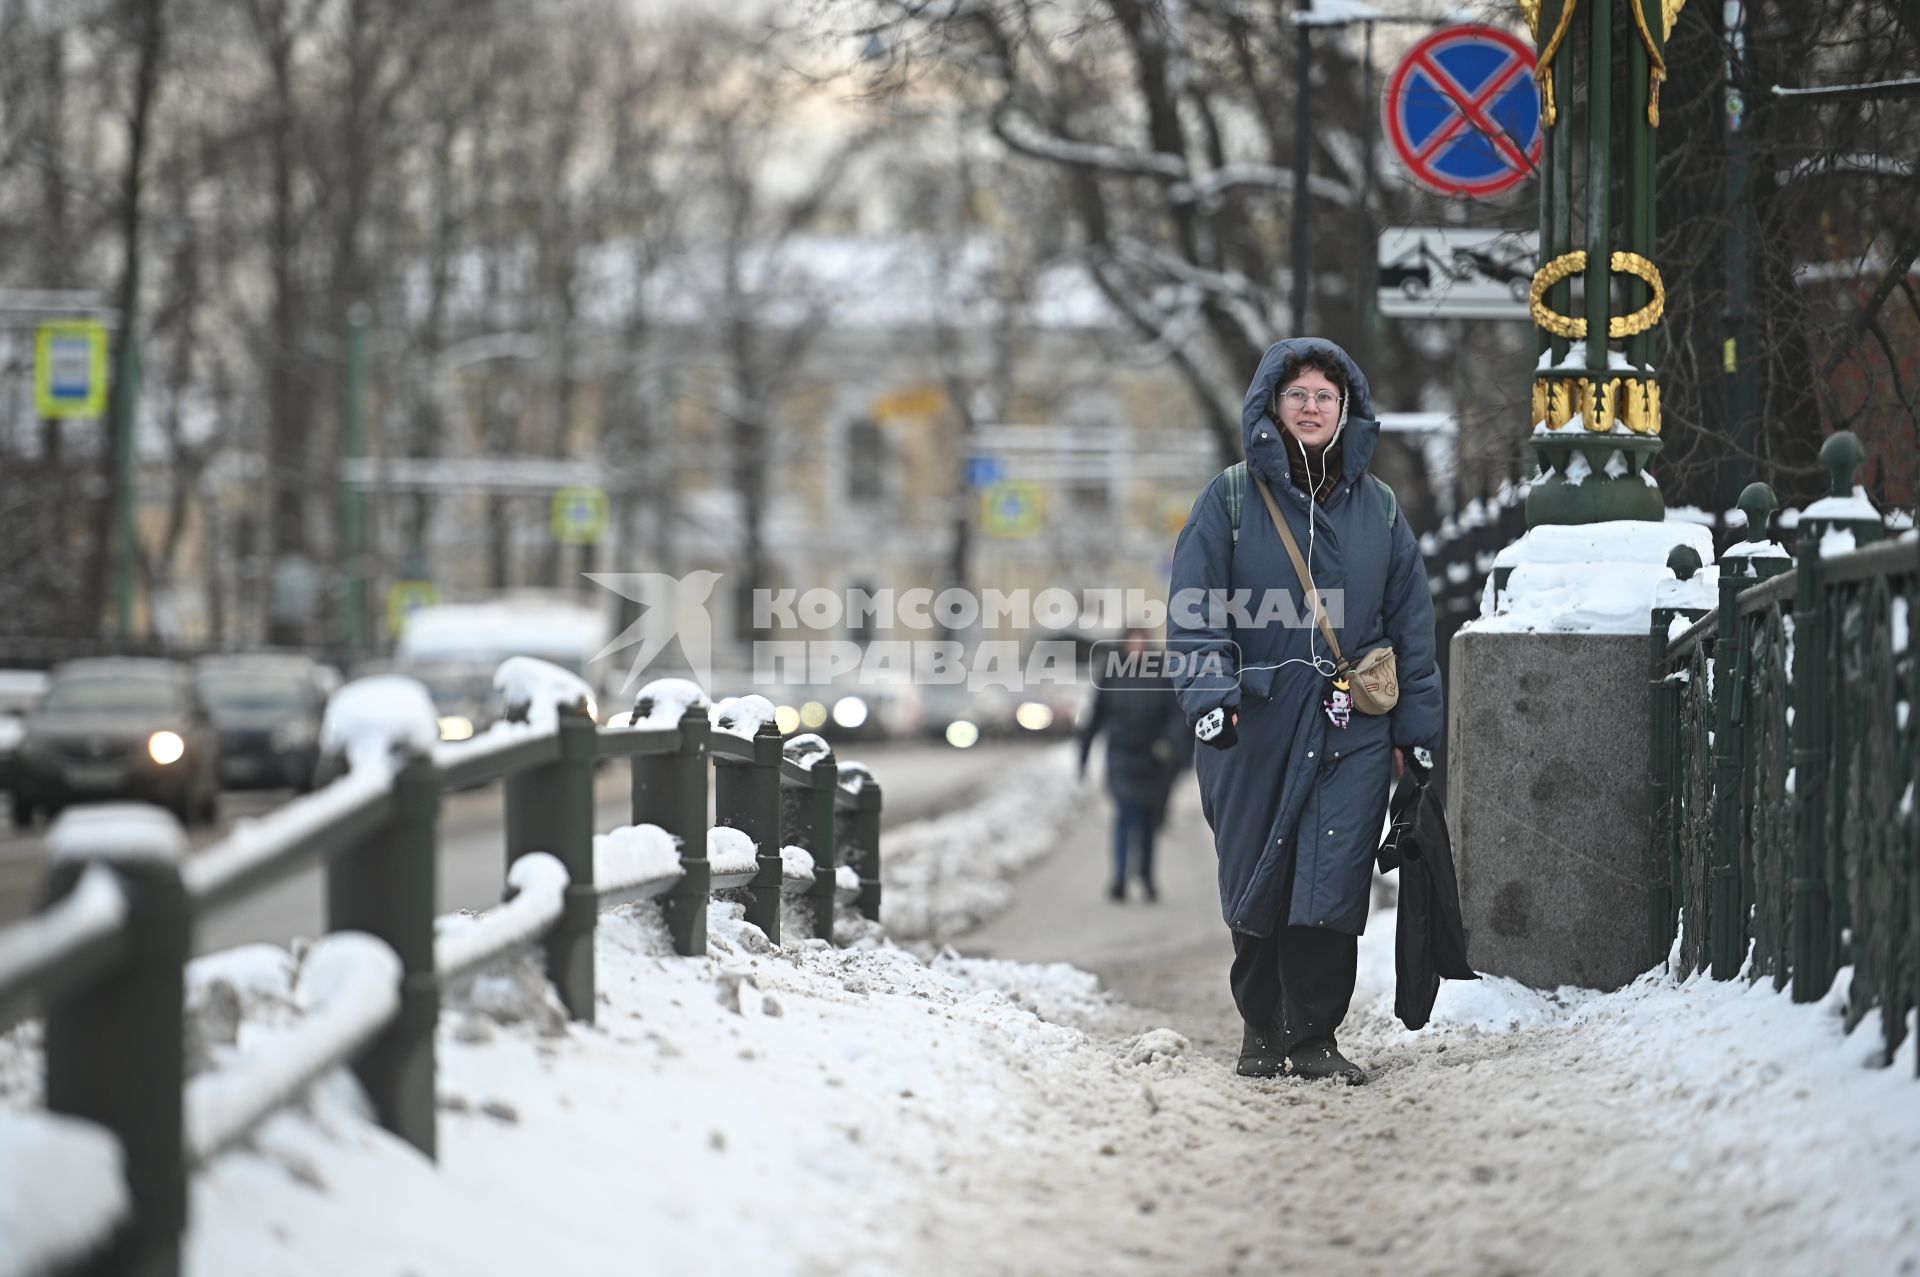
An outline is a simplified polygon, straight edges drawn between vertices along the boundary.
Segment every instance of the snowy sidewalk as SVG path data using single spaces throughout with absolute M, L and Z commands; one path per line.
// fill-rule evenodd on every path
M 1007 1259 L 974 1272 L 1265 1272 L 1318 1264 L 1331 1273 L 1920 1272 L 1920 1099 L 1912 1036 L 1890 1070 L 1861 1068 L 1878 1044 L 1871 1020 L 1850 1040 L 1842 1036 L 1838 1002 L 1799 1008 L 1767 987 L 1696 980 L 1682 987 L 1654 974 L 1609 997 L 1576 990 L 1545 996 L 1505 980 L 1443 984 L 1433 1026 L 1410 1034 L 1392 1018 L 1394 912 L 1376 909 L 1362 943 L 1359 988 L 1340 1041 L 1374 1076 L 1364 1089 L 1232 1077 L 1240 1030 L 1226 986 L 1231 947 L 1218 914 L 1210 839 L 1189 781 L 1178 789 L 1161 844 L 1163 904 L 1115 906 L 1104 898 L 1108 831 L 1091 806 L 1054 857 L 1023 879 L 1015 907 L 965 940 L 968 952 L 1079 964 L 1143 1007 L 1116 1017 L 1122 1034 L 1155 1017 L 1194 1040 L 1197 1050 L 1144 1076 L 1074 1090 L 1045 1118 L 1061 1143 L 1044 1157 L 1017 1159 L 1025 1182 L 1003 1185 L 1002 1205 L 1044 1192 L 1050 1206 L 1031 1221 L 970 1199 L 931 1201 L 922 1228 L 953 1243 L 991 1231 Z

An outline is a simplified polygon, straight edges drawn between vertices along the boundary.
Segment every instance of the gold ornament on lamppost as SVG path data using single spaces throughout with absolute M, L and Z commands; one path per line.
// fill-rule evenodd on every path
M 1542 472 L 1529 493 L 1529 524 L 1663 518 L 1664 504 L 1647 467 L 1660 450 L 1661 398 L 1654 360 L 1653 333 L 1664 317 L 1668 290 L 1654 257 L 1654 154 L 1661 85 L 1667 77 L 1665 46 L 1685 0 L 1518 0 L 1536 45 L 1544 143 L 1541 171 L 1541 264 L 1528 289 L 1529 313 L 1539 332 L 1540 359 L 1532 390 L 1532 446 Z M 1628 138 L 1625 182 L 1614 182 L 1615 5 L 1626 4 L 1632 16 L 1631 36 L 1622 43 L 1631 108 L 1619 122 Z M 1586 244 L 1575 244 L 1575 128 L 1584 134 L 1581 201 Z M 1584 70 L 1586 91 L 1576 99 L 1573 78 Z M 1574 281 L 1579 280 L 1585 295 L 1575 306 Z

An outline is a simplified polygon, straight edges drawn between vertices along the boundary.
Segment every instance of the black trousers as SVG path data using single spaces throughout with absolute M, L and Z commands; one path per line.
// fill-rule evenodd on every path
M 1354 991 L 1357 972 L 1357 937 L 1312 926 L 1277 926 L 1266 938 L 1256 938 L 1237 931 L 1232 933 L 1235 955 L 1230 977 L 1232 993 L 1243 1020 L 1256 1027 L 1274 1026 L 1284 1004 L 1283 1044 L 1288 1048 L 1314 1038 L 1332 1039 L 1347 1013 Z

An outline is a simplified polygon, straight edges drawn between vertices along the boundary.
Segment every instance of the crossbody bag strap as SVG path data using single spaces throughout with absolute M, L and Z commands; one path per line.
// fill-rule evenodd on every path
M 1344 669 L 1345 662 L 1339 645 L 1321 602 L 1319 593 L 1312 582 L 1308 568 L 1295 539 L 1265 480 L 1255 474 L 1252 478 L 1257 487 L 1284 544 L 1313 612 L 1316 623 L 1328 643 L 1337 664 Z

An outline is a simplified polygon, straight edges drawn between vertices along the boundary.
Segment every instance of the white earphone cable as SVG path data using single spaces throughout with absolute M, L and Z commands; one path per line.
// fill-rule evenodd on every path
M 1337 442 L 1347 420 L 1347 400 L 1344 393 L 1341 398 L 1341 409 L 1334 433 L 1321 452 L 1322 466 L 1318 480 L 1313 477 L 1310 456 L 1301 440 L 1293 439 L 1303 455 L 1303 465 L 1312 487 L 1307 494 L 1309 531 L 1307 555 L 1307 602 L 1310 616 L 1317 616 L 1318 591 L 1312 569 L 1316 527 L 1315 510 L 1318 488 L 1325 483 L 1327 476 L 1327 454 Z M 1242 666 L 1240 671 L 1277 669 L 1296 664 L 1308 665 L 1323 677 L 1332 678 L 1338 673 L 1338 667 L 1331 659 L 1320 655 L 1317 648 L 1318 624 L 1309 621 L 1310 658 L 1291 658 L 1274 664 Z M 1282 439 L 1291 437 L 1282 425 Z

